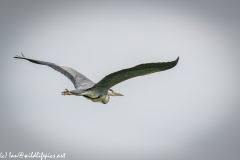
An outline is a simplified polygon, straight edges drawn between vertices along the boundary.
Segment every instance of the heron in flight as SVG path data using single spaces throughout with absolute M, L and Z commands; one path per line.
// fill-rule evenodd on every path
M 62 95 L 71 95 L 82 96 L 94 102 L 100 102 L 104 104 L 108 103 L 110 99 L 110 96 L 123 96 L 123 95 L 112 90 L 111 87 L 112 87 L 117 84 L 134 77 L 147 75 L 153 73 L 162 71 L 170 69 L 177 65 L 179 58 L 179 56 L 175 61 L 167 62 L 162 62 L 141 64 L 134 67 L 121 70 L 110 74 L 106 76 L 101 80 L 97 83 L 94 83 L 89 79 L 75 70 L 69 67 L 55 64 L 55 63 L 46 62 L 27 58 L 22 54 L 22 58 L 21 56 L 15 56 L 14 58 L 22 59 L 27 60 L 33 63 L 44 65 L 48 66 L 63 74 L 69 79 L 71 80 L 74 85 L 75 89 L 70 91 L 66 88 L 62 93 Z

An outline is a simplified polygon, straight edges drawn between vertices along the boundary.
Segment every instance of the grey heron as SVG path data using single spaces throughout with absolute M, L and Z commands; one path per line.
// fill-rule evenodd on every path
M 110 74 L 106 76 L 101 80 L 97 83 L 94 83 L 89 79 L 75 70 L 69 67 L 55 64 L 55 63 L 46 62 L 27 58 L 22 54 L 22 58 L 21 56 L 15 56 L 14 58 L 22 59 L 27 60 L 33 63 L 48 66 L 59 72 L 63 74 L 69 79 L 71 80 L 74 85 L 75 89 L 70 91 L 66 88 L 62 93 L 62 95 L 71 95 L 82 96 L 93 101 L 94 102 L 100 102 L 104 104 L 108 103 L 110 99 L 110 96 L 123 96 L 123 95 L 112 90 L 111 87 L 112 87 L 117 84 L 134 77 L 147 75 L 156 72 L 158 72 L 170 69 L 177 65 L 179 58 L 179 56 L 175 61 L 167 62 L 147 63 L 138 65 L 131 68 L 124 69 Z

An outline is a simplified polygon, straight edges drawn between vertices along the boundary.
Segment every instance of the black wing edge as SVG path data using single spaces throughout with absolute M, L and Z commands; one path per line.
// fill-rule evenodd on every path
M 137 69 L 142 69 L 143 66 L 146 65 L 150 64 L 155 65 L 162 64 L 160 65 L 165 64 L 169 64 L 164 68 L 162 68 L 164 69 L 160 71 L 162 71 L 170 69 L 174 67 L 178 64 L 179 59 L 179 55 L 178 58 L 176 60 L 168 62 L 162 62 L 150 63 L 146 63 L 138 65 L 134 67 L 121 70 L 120 70 L 116 72 L 114 72 L 106 76 L 97 83 L 94 86 L 94 87 L 103 86 L 103 83 L 106 83 L 105 80 L 106 82 L 106 79 L 110 78 L 110 77 L 120 73 L 123 72 L 133 69 L 139 70 Z M 137 76 L 141 76 L 143 75 L 139 75 Z M 117 82 L 116 84 L 118 84 Z
M 162 62 L 162 64 L 168 64 L 168 66 L 162 71 L 174 68 L 178 63 L 179 59 L 179 56 L 176 60 L 168 62 Z
M 172 61 L 176 63 L 171 67 L 174 67 L 178 64 L 179 58 L 179 57 L 174 61 Z
M 30 62 L 42 65 L 44 65 L 40 63 L 35 60 L 26 58 L 25 57 L 21 52 L 22 56 L 22 57 L 17 55 L 12 58 L 23 59 L 30 61 Z

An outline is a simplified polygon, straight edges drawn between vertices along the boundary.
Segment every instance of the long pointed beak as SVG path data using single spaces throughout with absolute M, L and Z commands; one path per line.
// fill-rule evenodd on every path
M 114 96 L 125 96 L 122 94 L 118 93 L 114 92 Z

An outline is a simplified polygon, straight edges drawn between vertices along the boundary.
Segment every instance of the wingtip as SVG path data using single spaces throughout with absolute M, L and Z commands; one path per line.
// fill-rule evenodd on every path
M 178 61 L 179 59 L 179 55 L 178 58 L 174 61 Z
M 25 57 L 21 51 L 21 53 L 23 58 L 25 58 Z
M 21 52 L 22 56 L 22 57 L 18 55 L 14 56 L 13 58 L 21 59 L 25 59 L 25 57 Z
M 179 55 L 178 58 L 175 60 L 176 64 L 177 64 L 179 60 Z
M 21 57 L 17 55 L 12 58 L 19 58 Z
M 173 67 L 175 67 L 178 63 L 179 59 L 179 55 L 178 57 L 175 61 L 171 61 L 173 62 Z

